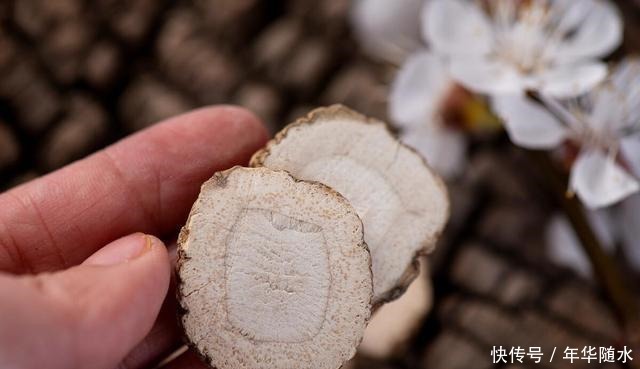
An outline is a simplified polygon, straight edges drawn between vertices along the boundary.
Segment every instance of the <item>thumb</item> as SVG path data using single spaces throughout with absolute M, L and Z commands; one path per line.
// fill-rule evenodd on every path
M 155 237 L 142 234 L 135 234 L 112 242 L 87 259 L 83 264 L 58 273 L 19 277 L 0 275 L 0 368 L 88 368 L 105 369 L 115 367 L 122 359 L 151 329 L 168 289 L 170 277 L 170 263 L 165 246 Z

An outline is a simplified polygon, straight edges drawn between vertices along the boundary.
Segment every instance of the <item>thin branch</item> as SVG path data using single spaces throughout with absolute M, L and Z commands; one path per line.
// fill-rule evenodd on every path
M 614 261 L 604 250 L 600 241 L 594 232 L 586 216 L 581 202 L 574 196 L 567 196 L 568 176 L 556 166 L 552 159 L 546 152 L 538 151 L 527 151 L 529 155 L 546 175 L 550 191 L 554 194 L 555 199 L 569 220 L 578 237 L 583 248 L 589 259 L 593 269 L 614 308 L 617 315 L 622 324 L 629 343 L 636 352 L 640 351 L 640 312 L 637 300 L 632 291 L 625 282 Z M 562 111 L 558 111 L 557 106 L 549 106 L 548 100 L 534 91 L 527 94 L 543 106 L 563 124 L 572 124 L 567 122 Z M 630 368 L 640 368 L 640 363 L 631 362 Z
M 598 238 L 585 215 L 583 207 L 577 197 L 566 195 L 568 179 L 564 173 L 560 171 L 547 153 L 539 151 L 527 151 L 529 155 L 546 175 L 550 191 L 554 194 L 555 199 L 569 220 L 579 239 L 581 244 L 591 263 L 592 267 L 604 290 L 613 306 L 618 317 L 621 322 L 630 345 L 636 352 L 640 352 L 640 316 L 637 301 L 630 288 L 625 282 L 614 261 L 604 250 Z M 637 363 L 633 362 L 630 367 L 635 368 L 640 367 Z

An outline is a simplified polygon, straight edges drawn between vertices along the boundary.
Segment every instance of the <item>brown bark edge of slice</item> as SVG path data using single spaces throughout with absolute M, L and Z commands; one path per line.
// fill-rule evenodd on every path
M 264 148 L 255 153 L 250 160 L 250 167 L 262 167 L 273 148 L 285 140 L 292 129 L 307 125 L 312 125 L 318 121 L 334 118 L 345 118 L 355 120 L 366 124 L 379 125 L 385 127 L 386 131 L 393 139 L 398 140 L 396 136 L 385 122 L 366 116 L 340 104 L 335 104 L 330 106 L 317 108 L 313 110 L 306 115 L 289 124 L 276 134 L 274 138 L 267 143 Z M 374 309 L 382 304 L 396 299 L 403 294 L 419 273 L 419 257 L 428 255 L 432 251 L 445 228 L 446 224 L 445 220 L 431 239 L 426 240 L 421 248 L 415 252 L 413 259 L 402 274 L 395 287 L 388 291 L 375 302 Z M 436 185 L 442 192 L 446 198 L 446 213 L 443 219 L 449 219 L 450 213 L 450 204 L 449 195 L 445 183 L 435 172 L 428 163 L 426 159 L 412 147 L 398 141 L 399 145 L 408 150 L 421 159 L 423 165 L 433 175 Z
M 211 350 L 203 350 L 193 338 L 184 323 L 186 315 L 190 314 L 189 308 L 186 304 L 184 270 L 191 257 L 186 247 L 189 243 L 192 216 L 200 210 L 202 197 L 221 189 L 229 185 L 229 178 L 234 171 L 254 171 L 271 172 L 288 180 L 297 185 L 306 186 L 306 190 L 320 192 L 325 195 L 330 201 L 338 204 L 344 213 L 343 217 L 356 225 L 349 239 L 358 240 L 349 247 L 352 255 L 342 257 L 359 258 L 355 261 L 361 267 L 367 266 L 363 271 L 362 282 L 363 292 L 358 292 L 359 297 L 365 296 L 365 307 L 359 311 L 357 317 L 363 321 L 354 323 L 352 325 L 360 327 L 360 332 L 348 334 L 357 337 L 349 344 L 353 347 L 348 347 L 343 350 L 348 353 L 339 364 L 332 368 L 338 368 L 345 361 L 352 357 L 363 336 L 365 328 L 370 316 L 372 292 L 371 271 L 371 262 L 368 249 L 364 241 L 362 224 L 355 211 L 348 202 L 341 195 L 330 188 L 319 183 L 296 180 L 287 173 L 282 171 L 272 171 L 266 168 L 244 168 L 236 167 L 226 171 L 217 173 L 208 181 L 203 184 L 200 196 L 194 205 L 186 225 L 182 228 L 178 240 L 178 259 L 176 269 L 177 284 L 176 293 L 178 301 L 178 321 L 185 334 L 186 343 L 198 354 L 202 361 L 213 367 L 217 364 L 219 369 L 223 369 L 224 365 L 218 364 L 212 354 Z

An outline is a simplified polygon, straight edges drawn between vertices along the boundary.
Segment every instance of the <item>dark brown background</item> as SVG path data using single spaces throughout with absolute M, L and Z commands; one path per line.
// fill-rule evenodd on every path
M 359 51 L 346 22 L 349 0 L 194 0 L 190 1 L 120 0 L 4 0 L 0 2 L 0 191 L 55 169 L 164 118 L 205 104 L 236 103 L 254 110 L 274 130 L 316 106 L 340 102 L 380 119 L 385 117 L 387 85 L 393 76 L 393 68 L 371 61 Z M 409 346 L 387 361 L 358 358 L 356 365 L 407 368 L 460 369 L 492 368 L 490 352 L 492 346 L 542 346 L 547 356 L 555 345 L 559 349 L 553 364 L 498 366 L 504 368 L 615 368 L 621 366 L 562 362 L 559 355 L 565 347 L 624 345 L 623 336 L 610 308 L 593 281 L 582 280 L 569 271 L 550 264 L 545 255 L 543 235 L 547 219 L 554 210 L 535 170 L 525 171 L 531 164 L 502 137 L 473 137 L 469 169 L 461 179 L 450 185 L 454 209 L 450 226 L 433 260 L 436 307 Z M 627 41 L 616 57 L 639 48 L 640 11 L 629 1 L 619 0 L 627 21 Z

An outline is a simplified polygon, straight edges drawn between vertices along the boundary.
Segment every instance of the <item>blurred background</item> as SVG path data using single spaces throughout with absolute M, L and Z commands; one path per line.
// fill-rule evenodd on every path
M 206 104 L 236 103 L 255 111 L 274 131 L 315 107 L 340 102 L 366 114 L 386 120 L 388 87 L 397 68 L 368 58 L 354 38 L 349 23 L 350 0 L 158 0 L 4 0 L 0 2 L 0 191 L 58 168 L 163 119 Z M 460 369 L 509 368 L 624 368 L 623 364 L 599 364 L 556 360 L 553 364 L 492 364 L 492 346 L 541 346 L 546 358 L 555 347 L 613 346 L 619 348 L 628 343 L 611 306 L 601 290 L 597 279 L 553 264 L 545 251 L 545 231 L 549 217 L 556 212 L 554 202 L 543 189 L 541 175 L 534 170 L 521 170 L 532 166 L 521 150 L 511 145 L 503 133 L 472 136 L 469 152 L 469 164 L 464 174 L 448 184 L 453 205 L 451 222 L 435 254 L 428 259 L 429 270 L 413 299 L 391 312 L 387 328 L 378 329 L 368 341 L 374 343 L 351 363 L 354 367 Z M 625 18 L 625 43 L 620 53 L 640 50 L 640 6 L 629 0 L 618 0 Z M 636 285 L 637 273 L 626 265 L 624 255 L 617 254 L 618 265 L 626 279 Z M 387 329 L 398 325 L 404 328 L 388 343 L 376 348 L 375 342 L 389 339 Z M 409 323 L 394 323 L 394 318 L 410 315 Z

